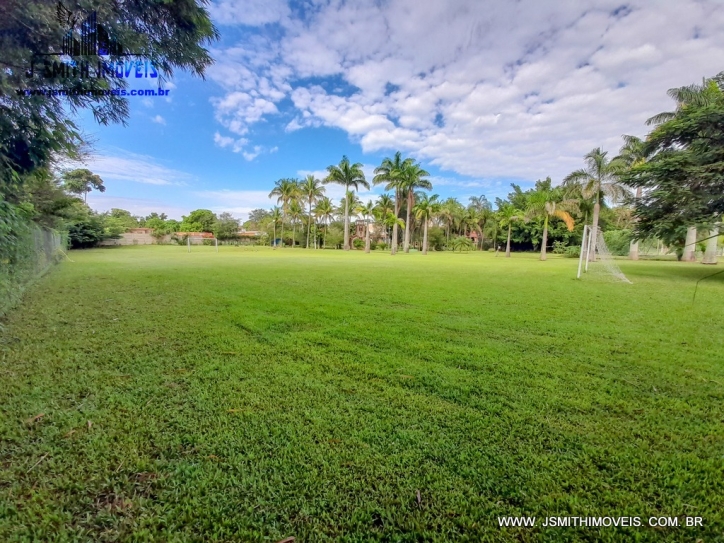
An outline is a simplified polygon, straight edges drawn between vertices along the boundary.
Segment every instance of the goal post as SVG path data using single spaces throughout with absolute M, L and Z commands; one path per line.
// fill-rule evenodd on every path
M 212 242 L 216 252 L 218 253 L 218 239 L 215 237 L 191 236 L 187 236 L 187 252 L 191 252 L 192 245 L 205 245 L 206 241 Z
M 589 263 L 591 273 L 611 277 L 621 282 L 632 283 L 623 273 L 616 262 L 608 248 L 601 230 L 585 224 L 582 239 L 578 265 L 577 278 L 581 279 L 581 273 L 589 273 Z

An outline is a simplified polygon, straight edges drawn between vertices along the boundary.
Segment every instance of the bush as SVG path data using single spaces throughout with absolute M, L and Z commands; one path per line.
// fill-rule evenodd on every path
M 626 229 L 616 230 L 607 231 L 603 233 L 604 240 L 608 248 L 612 255 L 620 256 L 624 256 L 628 255 L 632 236 L 631 231 Z
M 564 256 L 568 258 L 579 258 L 580 256 L 580 247 L 578 246 L 566 246 L 565 249 Z
M 365 245 L 365 240 L 359 238 L 355 238 L 353 241 L 353 247 L 356 249 L 364 249 Z
M 389 247 L 389 245 L 385 242 L 378 242 L 375 248 L 379 250 L 387 250 Z
M 555 241 L 554 240 L 553 245 L 552 253 L 557 254 L 565 254 L 568 248 L 568 247 L 564 241 Z

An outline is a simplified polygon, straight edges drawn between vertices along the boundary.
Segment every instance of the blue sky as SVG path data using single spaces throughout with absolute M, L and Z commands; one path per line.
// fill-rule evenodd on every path
M 419 159 L 431 175 L 435 193 L 467 200 L 470 195 L 506 196 L 513 181 L 526 187 L 549 174 L 556 182 L 581 164 L 581 156 L 598 145 L 615 155 L 622 134 L 646 135 L 645 118 L 672 107 L 665 89 L 697 82 L 724 69 L 724 8 L 720 2 L 703 0 L 662 1 L 490 2 L 456 0 L 417 2 L 412 0 L 354 1 L 215 0 L 209 7 L 222 39 L 210 48 L 216 61 L 204 81 L 179 72 L 165 87 L 172 89 L 167 98 L 131 98 L 129 125 L 100 127 L 84 114 L 80 123 L 94 142 L 94 153 L 86 165 L 104 177 L 107 192 L 89 195 L 89 203 L 98 211 L 120 206 L 142 216 L 156 210 L 177 218 L 200 206 L 244 218 L 249 210 L 274 204 L 266 197 L 276 179 L 322 173 L 345 154 L 364 165 L 370 179 L 374 166 L 397 150 Z M 365 199 L 382 192 L 381 186 L 361 195 Z M 330 185 L 329 194 L 338 199 L 343 191 Z M 131 82 L 133 89 L 150 83 Z

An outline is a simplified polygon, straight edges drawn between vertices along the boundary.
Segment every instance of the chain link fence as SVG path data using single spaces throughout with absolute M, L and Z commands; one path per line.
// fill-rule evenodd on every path
M 0 316 L 4 315 L 7 311 L 17 304 L 26 288 L 45 273 L 53 265 L 61 259 L 67 246 L 67 237 L 56 231 L 41 227 L 31 222 L 21 221 L 12 221 L 12 223 L 5 222 L 2 226 L 6 226 L 0 234 Z

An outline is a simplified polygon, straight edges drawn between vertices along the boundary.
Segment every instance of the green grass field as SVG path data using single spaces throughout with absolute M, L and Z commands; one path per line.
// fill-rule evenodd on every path
M 277 541 L 293 535 L 298 541 L 724 541 L 724 275 L 702 282 L 692 304 L 694 282 L 715 268 L 672 262 L 619 262 L 632 286 L 592 277 L 574 280 L 577 260 L 554 258 L 542 264 L 531 254 L 506 259 L 488 254 L 400 254 L 323 251 L 214 248 L 132 247 L 71 252 L 70 258 L 29 290 L 22 304 L 4 318 L 0 352 L 0 541 Z M 639 516 L 645 525 L 638 528 L 542 528 L 547 516 Z M 703 528 L 649 528 L 649 516 L 703 516 Z M 498 516 L 536 515 L 535 528 L 499 528 Z

